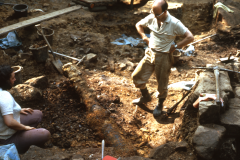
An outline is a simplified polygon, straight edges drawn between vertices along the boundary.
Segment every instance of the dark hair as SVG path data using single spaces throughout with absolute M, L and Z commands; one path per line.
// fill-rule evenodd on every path
M 163 12 L 168 9 L 168 3 L 164 0 L 165 3 L 161 6 L 162 10 L 162 12 Z
M 7 65 L 0 65 L 0 88 L 4 89 L 2 90 L 7 90 L 12 88 L 12 87 L 9 80 L 10 80 L 11 76 L 12 72 L 13 74 L 13 68 L 12 70 L 11 66 Z

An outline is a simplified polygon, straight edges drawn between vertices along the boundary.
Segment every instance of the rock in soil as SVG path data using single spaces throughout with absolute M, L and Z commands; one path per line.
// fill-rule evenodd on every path
M 26 84 L 27 84 L 34 87 L 42 89 L 46 89 L 48 86 L 48 78 L 45 76 L 41 76 L 34 78 L 30 79 L 23 83 Z
M 239 120 L 240 114 L 240 99 L 236 98 L 232 99 L 230 99 L 229 108 L 225 113 L 221 115 L 221 120 L 220 118 L 221 124 L 225 126 L 227 130 L 227 135 L 235 136 L 239 136 L 240 128 L 240 118 Z
M 26 84 L 20 84 L 14 87 L 9 91 L 12 95 L 14 97 L 15 101 L 19 103 L 20 102 L 32 101 L 36 101 L 41 100 L 42 96 L 42 91 L 39 89 Z
M 199 126 L 198 127 L 193 137 L 193 145 L 195 149 L 198 156 L 199 157 L 208 160 L 212 160 L 214 155 L 219 148 L 221 144 L 221 141 L 226 131 L 225 127 L 214 124 L 207 124 L 209 125 Z

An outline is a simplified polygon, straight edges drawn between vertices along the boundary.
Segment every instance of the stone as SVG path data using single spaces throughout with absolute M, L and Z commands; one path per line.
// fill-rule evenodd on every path
M 44 2 L 43 7 L 49 7 L 50 5 L 51 4 L 45 3 Z
M 85 53 L 83 48 L 80 48 L 79 50 L 79 54 L 84 54 Z
M 12 64 L 12 60 L 14 62 L 12 59 L 10 55 L 9 57 L 8 53 L 7 55 L 3 49 L 1 52 L 0 50 L 0 64 L 3 65 L 11 65 Z M 16 58 L 18 58 L 17 55 Z
M 79 38 L 80 40 L 80 36 L 72 34 L 71 33 L 70 37 L 75 43 Z
M 171 73 L 169 74 L 176 76 L 177 77 L 181 75 L 177 69 L 176 67 L 172 68 L 171 69 Z
M 177 142 L 175 150 L 178 151 L 186 151 L 188 146 L 188 143 L 186 141 L 182 141 L 178 143 Z
M 131 57 L 131 56 L 130 52 L 123 52 L 121 55 L 121 57 Z
M 57 153 L 50 157 L 47 157 L 46 160 L 63 160 L 70 159 L 70 158 L 72 155 L 71 154 L 58 152 L 59 153 Z
M 77 4 L 73 2 L 71 2 L 67 5 L 70 7 L 75 6 Z
M 41 76 L 37 77 L 30 79 L 23 83 L 37 88 L 43 89 L 42 90 L 47 88 L 48 86 L 48 78 L 45 76 Z
M 214 91 L 212 92 L 216 93 L 216 83 L 215 76 L 213 72 L 208 71 L 206 72 L 201 72 L 199 78 L 199 84 L 195 91 L 196 94 L 196 92 L 201 93 L 208 93 L 208 91 Z M 230 83 L 230 79 L 227 72 L 221 71 L 220 72 L 220 90 L 226 92 L 232 92 L 233 94 L 233 90 Z
M 174 152 L 183 150 L 187 150 L 188 145 L 187 142 L 183 141 L 181 142 L 170 142 L 159 146 L 155 148 L 150 151 L 149 158 L 157 159 L 161 159 L 162 160 L 167 159 L 167 157 L 171 156 Z
M 110 72 L 114 72 L 115 70 L 115 65 L 114 60 L 111 56 L 108 60 L 109 68 L 110 68 Z
M 226 132 L 227 135 L 236 136 L 238 136 L 240 131 L 240 99 L 236 98 L 234 98 L 229 100 L 229 110 L 228 110 L 223 114 L 221 116 L 220 121 L 223 126 L 225 126 L 227 131 Z
M 91 37 L 90 39 L 89 37 L 85 39 L 85 42 L 90 42 L 91 41 Z
M 215 76 L 213 72 L 214 71 L 204 71 L 206 72 L 201 72 L 198 74 L 196 74 L 196 78 L 194 78 L 199 80 L 199 83 L 194 92 L 189 98 L 192 102 L 194 99 L 194 101 L 199 97 L 200 93 L 203 93 L 216 94 L 216 83 Z M 220 98 L 221 96 L 224 101 L 224 104 L 228 103 L 227 102 L 228 97 L 230 97 L 230 95 L 233 95 L 233 90 L 231 85 L 229 75 L 228 77 L 228 72 L 224 71 L 220 71 L 220 88 L 219 88 L 221 92 L 220 93 Z M 223 108 L 221 108 L 221 112 L 223 112 L 225 110 L 226 106 L 225 104 Z M 219 67 L 224 68 L 224 67 L 219 65 Z M 213 67 L 211 66 L 206 66 L 209 67 Z M 194 103 L 193 101 L 192 103 Z
M 236 87 L 234 90 L 235 96 L 239 98 L 240 98 L 240 87 Z
M 199 113 L 198 117 L 200 125 L 201 124 L 206 124 L 219 122 L 220 118 L 220 106 L 216 105 L 216 102 L 214 101 L 201 101 L 199 104 Z
M 50 149 L 43 149 L 39 147 L 32 145 L 26 153 L 22 155 L 20 155 L 20 158 L 26 160 L 31 160 L 37 157 L 37 159 L 42 160 L 46 160 L 47 157 L 50 157 L 54 155 L 54 151 L 53 153 Z
M 229 99 L 229 108 L 232 109 L 240 109 L 240 98 L 233 98 Z
M 192 142 L 198 157 L 207 160 L 212 160 L 216 151 L 220 148 L 221 144 L 221 141 L 226 131 L 225 127 L 219 125 L 213 124 L 209 124 L 205 125 L 199 125 L 193 136 L 193 140 Z
M 133 71 L 134 69 L 134 63 L 130 62 L 132 61 L 126 60 L 127 68 L 129 71 Z
M 164 137 L 158 138 L 160 139 L 150 141 L 149 144 L 151 148 L 155 148 L 166 143 L 167 143 L 167 141 L 166 137 L 162 136 Z
M 41 90 L 32 86 L 25 84 L 19 84 L 14 87 L 9 91 L 17 102 L 19 102 L 34 101 L 41 100 L 42 96 L 42 94 Z
M 105 65 L 101 67 L 102 70 L 106 70 L 108 67 L 108 65 Z
M 119 66 L 120 70 L 124 70 L 125 69 L 127 65 L 124 63 L 120 63 Z
M 78 155 L 74 155 L 71 160 L 84 160 L 84 159 L 81 155 L 77 154 Z
M 86 61 L 92 62 L 97 61 L 97 55 L 92 53 L 88 53 L 90 54 L 87 54 L 86 59 Z
M 60 135 L 55 133 L 52 135 L 52 138 L 56 139 L 60 137 Z

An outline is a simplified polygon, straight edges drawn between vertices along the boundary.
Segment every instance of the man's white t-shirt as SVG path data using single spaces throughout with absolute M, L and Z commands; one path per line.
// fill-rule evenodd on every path
M 149 48 L 156 50 L 154 51 L 164 52 L 168 53 L 170 49 L 172 44 L 177 36 L 181 36 L 185 34 L 188 29 L 183 25 L 181 21 L 174 17 L 167 11 L 167 15 L 168 15 L 166 19 L 161 25 L 161 27 L 159 27 L 157 20 L 153 14 L 151 14 L 146 17 L 138 22 L 141 26 L 149 27 L 150 31 Z
M 12 96 L 8 91 L 2 90 L 2 88 L 0 88 L 0 122 L 0 139 L 5 139 L 5 140 L 9 138 L 15 133 L 16 133 L 16 130 L 14 130 L 5 125 L 3 118 L 4 114 L 5 115 L 13 114 L 13 118 L 20 123 L 20 114 L 21 108 L 17 102 L 16 102 Z

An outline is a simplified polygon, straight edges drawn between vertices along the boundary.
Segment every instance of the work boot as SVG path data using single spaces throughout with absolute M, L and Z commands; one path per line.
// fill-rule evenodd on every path
M 161 98 L 160 100 L 159 98 L 158 104 L 154 110 L 153 109 L 153 113 L 154 117 L 160 116 L 162 112 L 163 107 L 163 103 L 165 100 L 165 98 Z
M 143 95 L 139 98 L 132 101 L 133 104 L 139 104 L 146 103 L 151 101 L 151 97 L 147 89 L 147 88 L 143 89 L 140 89 L 140 90 L 142 94 Z

